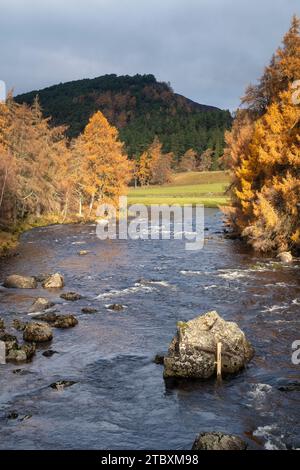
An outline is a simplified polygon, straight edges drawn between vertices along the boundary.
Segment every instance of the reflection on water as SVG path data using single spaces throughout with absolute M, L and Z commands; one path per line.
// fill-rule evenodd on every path
M 13 318 L 27 319 L 28 308 L 36 296 L 45 295 L 57 303 L 61 312 L 77 314 L 80 324 L 70 331 L 56 330 L 51 348 L 59 353 L 48 358 L 41 355 L 47 346 L 40 347 L 32 363 L 19 366 L 12 365 L 0 366 L 0 448 L 53 449 L 89 448 L 118 449 L 190 449 L 196 434 L 202 431 L 220 431 L 236 433 L 245 438 L 252 448 L 287 448 L 300 446 L 299 405 L 299 392 L 279 392 L 278 385 L 299 380 L 299 367 L 291 363 L 291 343 L 299 338 L 300 268 L 297 263 L 283 268 L 269 259 L 258 258 L 237 242 L 221 239 L 221 214 L 215 210 L 207 210 L 205 224 L 208 230 L 204 249 L 198 252 L 184 251 L 185 242 L 180 240 L 162 241 L 101 241 L 97 239 L 94 226 L 56 226 L 34 230 L 24 235 L 17 257 L 0 261 L 1 280 L 10 273 L 37 274 L 58 271 L 65 275 L 66 290 L 72 290 L 84 295 L 79 302 L 66 303 L 54 292 L 0 289 L 0 314 L 9 325 Z M 245 371 L 225 381 L 220 387 L 213 381 L 163 381 L 162 367 L 151 362 L 154 355 L 167 349 L 178 320 L 186 320 L 210 309 L 216 309 L 224 318 L 236 321 L 255 346 L 256 356 Z M 77 383 L 61 392 L 48 387 L 57 380 L 72 380 Z M 113 311 L 106 308 L 110 301 L 127 306 L 123 311 Z M 86 305 L 98 308 L 98 313 L 84 315 L 80 309 Z M 5 416 L 14 409 L 19 415 L 17 419 L 9 420 Z M 92 252 L 85 256 L 79 256 L 78 251 L 83 248 Z

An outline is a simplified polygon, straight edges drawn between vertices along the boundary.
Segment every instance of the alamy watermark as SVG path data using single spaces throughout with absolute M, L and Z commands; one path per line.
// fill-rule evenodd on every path
M 135 204 L 128 206 L 127 196 L 121 196 L 117 208 L 110 204 L 102 204 L 98 206 L 97 213 L 97 224 L 96 233 L 98 238 L 102 240 L 111 239 L 128 240 L 167 240 L 174 239 L 186 241 L 185 246 L 185 250 L 199 250 L 203 248 L 204 244 L 204 206 L 201 204 L 191 205 L 187 204 L 182 206 L 176 204 L 172 205 L 152 205 L 148 206 L 141 204 Z
M 293 351 L 291 359 L 293 364 L 295 365 L 299 365 L 300 363 L 300 340 L 295 340 L 292 344 L 292 349 Z

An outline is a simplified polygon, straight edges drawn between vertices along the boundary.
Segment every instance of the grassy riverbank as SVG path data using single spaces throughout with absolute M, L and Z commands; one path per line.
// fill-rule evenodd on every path
M 203 204 L 207 207 L 216 207 L 226 205 L 229 201 L 228 196 L 224 195 L 229 183 L 229 177 L 228 173 L 221 171 L 213 172 L 187 172 L 174 175 L 173 180 L 170 184 L 159 186 L 152 186 L 133 188 L 129 191 L 128 198 L 129 204 L 140 203 L 147 205 L 154 204 Z
M 146 205 L 157 204 L 203 204 L 207 207 L 216 207 L 226 205 L 229 201 L 228 197 L 225 195 L 225 191 L 229 184 L 229 177 L 227 173 L 222 171 L 217 171 L 213 172 L 187 172 L 174 175 L 172 183 L 161 186 L 153 186 L 130 189 L 128 196 L 128 204 L 141 203 Z M 0 257 L 10 255 L 17 247 L 19 238 L 22 233 L 35 227 L 38 227 L 62 223 L 77 223 L 83 221 L 76 217 L 66 220 L 62 220 L 62 215 L 52 215 L 47 217 L 37 218 L 31 218 L 21 223 L 7 231 L 0 231 Z

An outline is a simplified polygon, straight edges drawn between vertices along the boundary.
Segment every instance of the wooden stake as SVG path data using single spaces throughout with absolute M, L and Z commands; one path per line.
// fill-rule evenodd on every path
M 219 342 L 217 344 L 217 358 L 216 362 L 217 366 L 217 378 L 218 380 L 222 380 L 222 358 L 221 354 L 222 348 L 222 344 L 223 343 Z

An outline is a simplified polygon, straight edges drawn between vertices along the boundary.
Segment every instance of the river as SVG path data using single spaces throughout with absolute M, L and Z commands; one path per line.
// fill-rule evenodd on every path
M 0 314 L 8 325 L 13 318 L 28 320 L 28 308 L 36 297 L 45 295 L 56 302 L 61 313 L 74 313 L 80 322 L 77 327 L 67 330 L 55 330 L 51 347 L 59 353 L 49 357 L 41 355 L 46 346 L 40 346 L 32 362 L 22 365 L 9 364 L 0 366 L 0 449 L 190 449 L 197 433 L 204 431 L 220 431 L 237 434 L 248 441 L 250 448 L 282 449 L 300 447 L 300 422 L 299 391 L 281 392 L 279 385 L 299 381 L 299 365 L 292 364 L 292 343 L 300 338 L 299 324 L 300 288 L 300 262 L 285 266 L 274 263 L 274 259 L 257 257 L 237 241 L 225 240 L 222 234 L 222 218 L 219 210 L 207 209 L 205 214 L 206 238 L 204 249 L 186 252 L 184 242 L 179 240 L 98 240 L 94 225 L 66 225 L 35 229 L 22 235 L 18 256 L 0 260 L 0 280 L 12 273 L 35 275 L 46 272 L 60 272 L 65 276 L 66 290 L 79 292 L 84 298 L 76 302 L 64 302 L 56 291 L 6 289 L 0 287 Z M 227 320 L 236 321 L 255 347 L 256 355 L 247 368 L 238 375 L 224 380 L 220 387 L 213 379 L 207 382 L 196 381 L 164 382 L 163 367 L 152 362 L 156 353 L 165 352 L 175 332 L 177 321 L 190 319 L 201 313 L 215 309 Z M 77 384 L 60 391 L 48 387 L 57 380 L 73 380 Z M 124 310 L 118 312 L 107 309 L 107 305 L 115 302 L 124 305 Z M 96 307 L 99 313 L 83 314 L 80 309 L 87 305 Z M 18 414 L 18 419 L 6 419 L 13 410 Z M 77 255 L 80 249 L 92 251 L 86 256 Z

